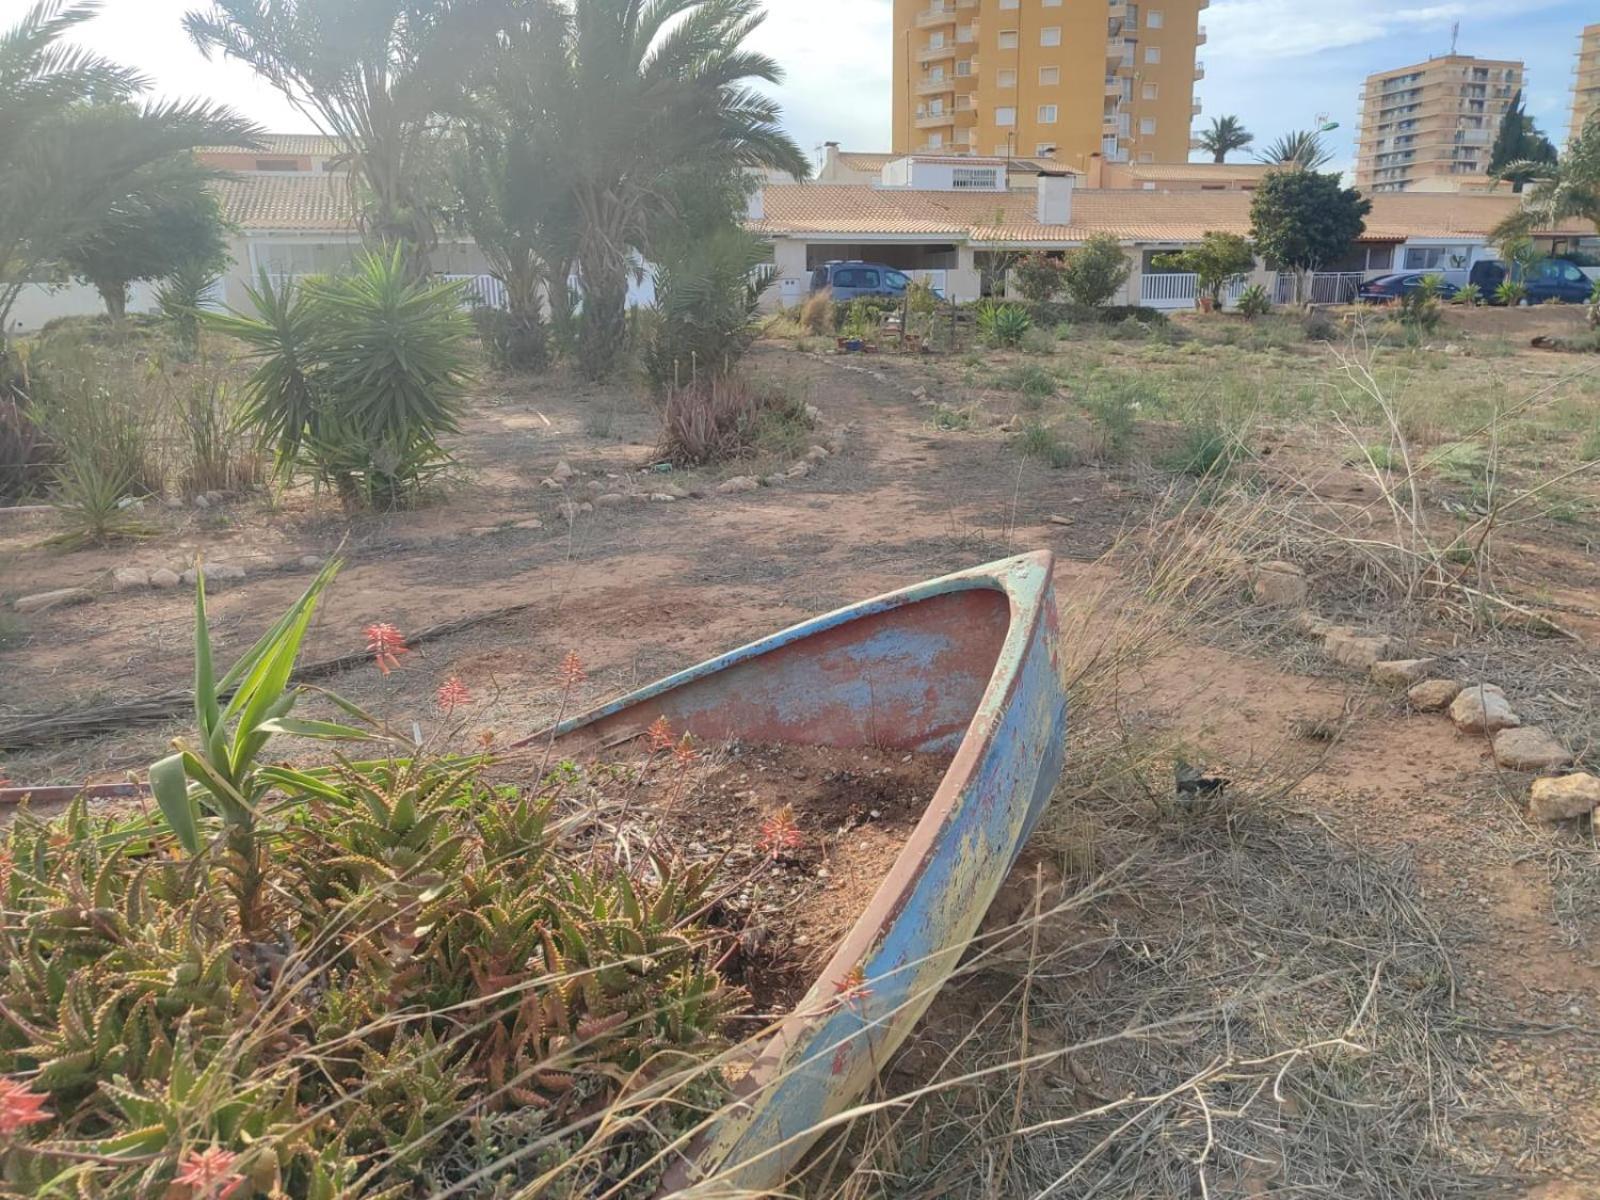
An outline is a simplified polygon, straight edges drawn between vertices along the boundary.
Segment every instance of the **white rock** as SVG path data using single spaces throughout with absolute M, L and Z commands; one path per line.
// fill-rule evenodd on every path
M 122 567 L 113 569 L 113 592 L 120 592 L 146 588 L 150 586 L 150 579 L 148 570 L 136 567 Z
M 1458 681 L 1446 679 L 1429 679 L 1415 684 L 1408 690 L 1407 699 L 1412 708 L 1422 712 L 1435 712 L 1445 710 L 1460 693 L 1463 685 Z
M 306 569 L 317 570 L 321 568 L 324 564 L 324 560 L 320 557 L 315 555 L 304 555 L 298 559 L 298 566 Z
M 822 414 L 820 410 L 815 406 L 809 403 L 804 405 L 804 411 L 807 418 L 814 423 L 820 420 Z
M 1435 660 L 1426 658 L 1420 659 L 1387 660 L 1374 663 L 1370 669 L 1370 676 L 1376 685 L 1398 689 L 1408 688 L 1426 678 Z
M 722 494 L 733 494 L 754 491 L 759 489 L 761 483 L 753 476 L 736 476 L 725 481 L 718 486 L 717 491 Z
M 830 455 L 830 451 L 825 447 L 821 445 L 813 445 L 808 450 L 805 456 L 806 460 L 816 463 L 827 459 Z
M 1532 820 L 1550 823 L 1585 816 L 1600 806 L 1600 778 L 1587 774 L 1574 774 L 1561 777 L 1535 779 L 1531 785 L 1529 800 L 1529 815 Z
M 676 501 L 678 497 L 669 493 L 659 492 L 657 493 L 651 493 L 649 497 L 650 501 L 658 503 L 671 503 Z
M 595 497 L 594 504 L 600 507 L 610 507 L 619 506 L 625 503 L 626 499 L 622 494 L 613 492 L 600 494 Z
M 811 462 L 802 461 L 790 467 L 785 473 L 789 478 L 805 478 L 812 472 L 813 468 Z
M 589 480 L 585 485 L 586 490 L 592 495 L 590 496 L 602 494 L 605 490 L 604 484 L 599 480 Z
M 1275 561 L 1259 564 L 1252 577 L 1252 597 L 1257 604 L 1274 607 L 1294 607 L 1303 606 L 1308 596 L 1308 586 L 1303 569 L 1287 562 Z
M 1461 732 L 1472 734 L 1494 733 L 1504 729 L 1520 726 L 1521 720 L 1511 708 L 1502 690 L 1494 684 L 1475 684 L 1464 688 L 1452 703 L 1449 710 L 1450 717 Z
M 564 482 L 572 478 L 576 473 L 566 460 L 560 460 L 555 468 L 552 472 L 551 477 L 558 482 Z
M 195 508 L 206 509 L 210 507 L 210 502 L 208 498 L 205 494 L 198 494 L 193 497 L 192 503 Z
M 39 613 L 55 608 L 90 602 L 94 594 L 82 586 L 49 591 L 18 598 L 13 606 L 18 613 Z
M 540 480 L 540 487 L 549 490 L 560 491 L 563 487 L 562 483 L 551 477 L 547 477 Z
M 1361 634 L 1340 628 L 1331 630 L 1324 637 L 1324 652 L 1334 661 L 1347 666 L 1370 669 L 1373 665 L 1387 657 L 1394 649 L 1388 637 Z
M 179 586 L 181 579 L 180 573 L 166 568 L 160 568 L 150 572 L 149 581 L 151 586 L 160 589 L 170 589 Z
M 525 530 L 537 530 L 543 528 L 543 521 L 537 518 L 528 518 L 514 523 L 513 528 Z
M 1300 632 L 1309 636 L 1318 637 L 1323 637 L 1337 626 L 1332 622 L 1307 609 L 1301 609 L 1291 620 L 1291 624 Z
M 1501 730 L 1494 735 L 1492 746 L 1496 762 L 1507 769 L 1531 771 L 1552 769 L 1570 764 L 1573 757 L 1566 747 L 1547 731 L 1538 727 L 1515 727 Z
M 592 513 L 594 510 L 594 504 L 587 502 L 581 502 L 578 506 L 578 511 L 581 513 Z

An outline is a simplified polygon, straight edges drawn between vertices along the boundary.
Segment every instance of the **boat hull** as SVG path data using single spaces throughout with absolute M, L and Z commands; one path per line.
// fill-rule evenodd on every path
M 566 755 L 613 748 L 641 735 L 657 717 L 707 743 L 724 739 L 952 753 L 947 773 L 887 876 L 804 999 L 751 1054 L 731 1105 L 668 1176 L 665 1191 L 684 1194 L 713 1185 L 756 1191 L 777 1187 L 824 1129 L 859 1098 L 950 976 L 1054 789 L 1064 757 L 1067 704 L 1061 681 L 1049 554 L 1040 551 L 950 575 L 816 618 L 649 686 L 546 733 Z

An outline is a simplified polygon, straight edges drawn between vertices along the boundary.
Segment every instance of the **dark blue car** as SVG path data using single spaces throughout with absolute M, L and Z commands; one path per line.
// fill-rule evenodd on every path
M 814 293 L 831 289 L 834 300 L 847 301 L 863 296 L 902 297 L 911 281 L 905 273 L 884 264 L 859 261 L 836 261 L 820 266 L 813 271 L 810 289 Z
M 1528 304 L 1538 304 L 1553 301 L 1575 304 L 1587 302 L 1594 289 L 1594 283 L 1571 261 L 1561 258 L 1546 258 L 1525 269 L 1518 265 L 1512 267 L 1516 277 L 1526 286 Z M 1480 261 L 1471 268 L 1471 281 L 1477 284 L 1485 301 L 1496 303 L 1496 291 L 1507 276 L 1507 264 L 1497 261 Z

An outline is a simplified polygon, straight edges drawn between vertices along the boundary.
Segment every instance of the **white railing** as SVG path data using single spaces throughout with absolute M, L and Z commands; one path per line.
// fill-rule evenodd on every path
M 504 283 L 493 275 L 485 274 L 446 274 L 438 277 L 442 280 L 452 282 L 465 281 L 469 283 L 466 293 L 466 307 L 508 308 L 507 292 Z
M 1157 273 L 1141 275 L 1140 283 L 1140 301 L 1143 306 L 1159 308 L 1178 308 L 1195 307 L 1199 292 L 1196 275 L 1189 273 Z M 1246 276 L 1236 276 L 1225 285 L 1222 293 L 1224 305 L 1233 305 L 1250 283 Z
M 1311 276 L 1305 299 L 1308 303 L 1327 304 L 1350 304 L 1356 301 L 1360 284 L 1366 277 L 1365 272 L 1317 272 Z M 1274 303 L 1286 304 L 1295 302 L 1295 274 L 1285 272 L 1278 275 L 1275 288 Z

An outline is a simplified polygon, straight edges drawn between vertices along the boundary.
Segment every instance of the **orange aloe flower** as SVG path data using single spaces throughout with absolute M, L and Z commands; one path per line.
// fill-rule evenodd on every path
M 664 716 L 660 716 L 649 726 L 648 730 L 650 749 L 652 753 L 664 751 L 672 749 L 675 740 L 672 729 Z
M 25 1083 L 12 1079 L 0 1077 L 0 1135 L 11 1134 L 29 1125 L 51 1120 L 54 1114 L 42 1107 L 49 1098 L 47 1094 L 36 1093 Z
M 374 623 L 363 630 L 368 650 L 382 674 L 387 675 L 399 666 L 399 655 L 409 652 L 403 635 L 394 625 L 387 623 Z
M 436 690 L 436 703 L 447 714 L 451 713 L 458 707 L 470 704 L 472 700 L 469 690 L 457 677 L 451 676 Z

